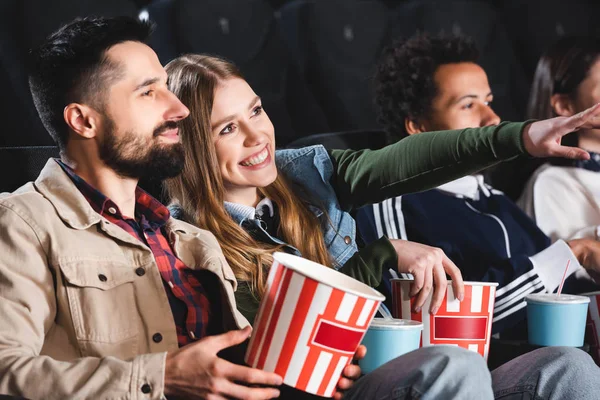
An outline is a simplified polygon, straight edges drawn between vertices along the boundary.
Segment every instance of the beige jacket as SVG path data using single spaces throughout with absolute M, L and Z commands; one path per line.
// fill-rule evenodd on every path
M 50 159 L 35 182 L 30 182 L 13 193 L 0 194 L 0 393 L 20 395 L 32 399 L 163 399 L 165 358 L 167 352 L 178 348 L 175 325 L 169 304 L 154 257 L 148 247 L 95 212 L 58 164 Z M 168 236 L 175 253 L 189 268 L 210 270 L 220 278 L 222 298 L 227 300 L 223 307 L 223 323 L 226 330 L 249 325 L 236 309 L 234 295 L 236 280 L 213 234 L 172 218 L 167 224 Z M 151 339 L 155 333 L 161 333 L 163 340 L 157 344 Z M 134 271 L 141 267 L 147 272 L 140 276 Z

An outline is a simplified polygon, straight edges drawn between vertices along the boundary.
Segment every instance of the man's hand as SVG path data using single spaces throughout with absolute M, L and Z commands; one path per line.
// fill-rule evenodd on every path
M 535 157 L 562 157 L 572 159 L 588 160 L 590 156 L 586 151 L 576 147 L 567 147 L 560 144 L 562 136 L 580 129 L 596 129 L 600 128 L 600 103 L 588 109 L 570 117 L 559 117 L 535 122 L 525 127 L 523 134 L 523 140 L 526 151 L 531 155 Z
M 600 242 L 592 239 L 576 239 L 567 242 L 571 249 L 571 250 L 578 260 L 581 265 L 585 268 L 592 279 L 598 284 L 600 284 Z
M 361 375 L 361 370 L 359 366 L 354 364 L 349 364 L 343 369 L 341 378 L 338 383 L 337 389 L 338 389 L 334 395 L 334 400 L 339 400 L 343 398 L 343 393 L 352 387 L 354 383 Z M 367 349 L 364 345 L 359 345 L 355 353 L 353 358 L 357 361 L 362 359 L 365 357 Z
M 456 298 L 462 301 L 464 297 L 464 285 L 461 273 L 457 266 L 449 259 L 441 249 L 417 243 L 404 240 L 391 239 L 390 241 L 396 250 L 398 257 L 398 272 L 405 273 L 411 273 L 414 277 L 414 282 L 411 288 L 410 297 L 417 296 L 414 306 L 415 312 L 419 312 L 433 288 L 433 293 L 430 310 L 430 313 L 435 314 L 439 308 L 446 292 L 447 286 L 446 272 L 450 276 Z
M 224 349 L 245 342 L 252 329 L 248 327 L 242 330 L 231 331 L 224 334 L 207 337 L 167 354 L 165 373 L 165 395 L 190 399 L 208 399 L 212 400 L 239 399 L 254 399 L 259 400 L 277 398 L 280 390 L 273 388 L 262 388 L 248 387 L 253 385 L 278 386 L 282 384 L 282 378 L 276 374 L 234 364 L 217 357 L 217 353 Z

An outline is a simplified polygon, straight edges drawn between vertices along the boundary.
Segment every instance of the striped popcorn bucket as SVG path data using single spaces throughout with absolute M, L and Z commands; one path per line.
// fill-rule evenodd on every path
M 392 279 L 392 313 L 395 318 L 409 319 L 423 322 L 423 332 L 421 340 L 421 346 L 439 345 L 455 345 L 479 353 L 487 360 L 489 351 L 494 304 L 497 283 L 477 282 L 465 282 L 465 295 L 462 303 L 455 298 L 451 284 L 449 280 L 447 291 L 438 312 L 434 315 L 429 313 L 432 294 L 429 295 L 420 313 L 413 312 L 413 304 L 416 298 L 409 298 L 411 280 L 401 279 Z
M 586 293 L 581 296 L 588 296 L 590 300 L 587 319 L 585 335 L 585 343 L 590 344 L 590 353 L 596 364 L 600 366 L 600 292 L 595 292 L 591 293 Z
M 279 374 L 285 384 L 306 392 L 325 397 L 333 397 L 343 368 L 349 364 L 384 296 L 372 288 L 334 270 L 299 257 L 283 253 L 274 253 L 274 261 L 268 277 L 267 288 L 259 309 L 245 359 L 246 363 L 252 367 Z

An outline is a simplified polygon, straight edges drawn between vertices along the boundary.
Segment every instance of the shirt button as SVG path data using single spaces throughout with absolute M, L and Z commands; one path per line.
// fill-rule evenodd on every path
M 105 282 L 107 281 L 107 277 L 103 274 L 99 274 L 98 277 L 101 282 Z
M 344 238 L 344 242 L 349 245 L 350 243 L 351 245 L 352 240 L 349 236 L 345 236 Z
M 140 267 L 135 270 L 136 275 L 140 276 L 140 277 L 145 275 L 145 269 L 141 267 Z
M 116 214 L 117 211 L 116 210 L 114 207 L 109 207 L 108 210 L 109 213 L 112 214 Z
M 151 392 L 151 386 L 148 384 L 143 384 L 141 388 L 142 393 L 147 394 Z
M 156 343 L 160 343 L 163 339 L 162 335 L 160 333 L 156 333 L 152 336 L 152 340 Z
M 192 339 L 196 339 L 195 335 L 193 331 L 189 331 L 189 335 Z

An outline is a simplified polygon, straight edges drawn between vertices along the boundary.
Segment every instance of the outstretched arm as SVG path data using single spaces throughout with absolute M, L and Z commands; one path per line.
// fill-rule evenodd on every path
M 351 209 L 400 195 L 429 189 L 465 175 L 471 174 L 505 160 L 524 154 L 529 154 L 536 157 L 563 157 L 577 159 L 588 159 L 590 154 L 581 149 L 562 146 L 559 141 L 566 134 L 582 128 L 600 127 L 600 104 L 572 117 L 559 117 L 538 122 L 512 123 L 505 122 L 495 126 L 448 131 L 431 132 L 410 136 L 396 143 L 379 150 L 331 150 L 330 154 L 335 170 L 332 182 L 343 209 Z

